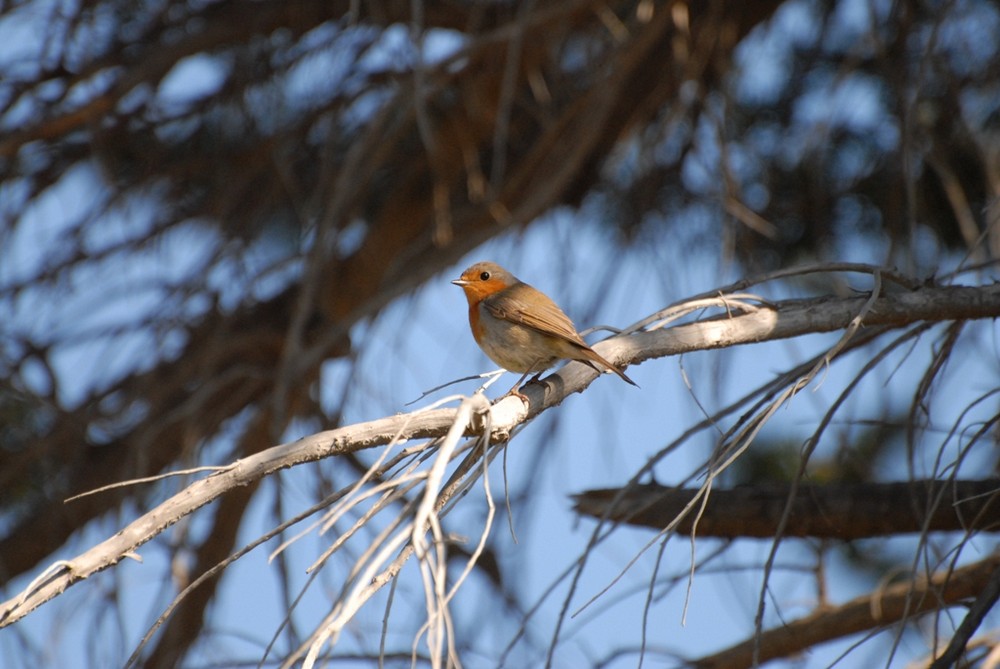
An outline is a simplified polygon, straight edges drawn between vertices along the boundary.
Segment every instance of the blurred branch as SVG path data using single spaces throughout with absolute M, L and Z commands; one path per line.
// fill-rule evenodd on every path
M 690 661 L 691 666 L 701 669 L 745 669 L 753 664 L 755 646 L 759 647 L 759 661 L 764 662 L 772 659 L 793 656 L 815 645 L 861 632 L 875 630 L 908 620 L 920 614 L 962 604 L 978 595 L 1000 567 L 1000 555 L 995 554 L 986 559 L 959 569 L 939 571 L 929 579 L 919 578 L 855 598 L 842 605 L 823 610 L 762 633 L 759 639 L 751 638 L 716 654 Z
M 992 609 L 1000 597 L 1000 565 L 982 586 L 978 595 L 969 607 L 968 611 L 946 648 L 930 665 L 929 669 L 947 669 L 957 666 L 959 661 L 966 650 L 973 635 L 980 625 L 985 617 Z
M 742 537 L 768 538 L 774 536 L 786 505 L 791 503 L 791 512 L 782 536 L 832 538 L 846 540 L 929 531 L 1000 531 L 1000 478 L 978 481 L 945 481 L 929 480 L 894 483 L 854 483 L 799 486 L 798 494 L 790 500 L 790 486 L 756 485 L 712 492 L 697 521 L 696 534 L 701 537 L 737 538 Z M 668 526 L 696 495 L 698 490 L 667 488 L 656 483 L 633 488 L 592 490 L 574 496 L 574 510 L 581 514 L 632 525 L 661 529 Z M 679 534 L 690 534 L 696 518 L 689 514 L 675 528 Z

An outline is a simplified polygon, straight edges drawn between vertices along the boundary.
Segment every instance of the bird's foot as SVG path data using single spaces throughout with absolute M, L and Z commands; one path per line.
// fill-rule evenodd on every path
M 521 399 L 526 405 L 529 404 L 529 400 L 527 396 L 520 392 L 520 388 L 521 388 L 526 377 L 527 372 L 520 377 L 515 385 L 497 400 L 498 401 L 512 395 Z M 531 379 L 527 383 L 535 382 L 541 374 L 537 374 Z

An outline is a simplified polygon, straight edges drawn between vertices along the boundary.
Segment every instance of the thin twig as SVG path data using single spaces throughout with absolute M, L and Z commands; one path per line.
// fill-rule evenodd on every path
M 168 472 L 152 476 L 123 481 L 110 484 L 72 496 L 64 500 L 65 504 L 85 497 L 118 488 L 153 482 L 177 476 L 185 476 L 198 473 L 206 472 L 211 472 L 215 473 L 231 469 L 234 465 L 233 464 L 221 466 L 204 466 Z

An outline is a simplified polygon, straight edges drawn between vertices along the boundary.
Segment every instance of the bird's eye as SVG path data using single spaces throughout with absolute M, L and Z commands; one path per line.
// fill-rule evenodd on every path
M 480 274 L 479 278 L 483 281 L 487 281 L 489 280 L 491 276 L 489 272 L 488 271 L 484 271 Z

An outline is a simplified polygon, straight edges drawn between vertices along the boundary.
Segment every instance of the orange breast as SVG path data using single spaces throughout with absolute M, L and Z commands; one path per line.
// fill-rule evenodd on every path
M 469 304 L 469 320 L 471 331 L 476 342 L 481 345 L 485 334 L 485 328 L 481 316 L 478 302 Z

